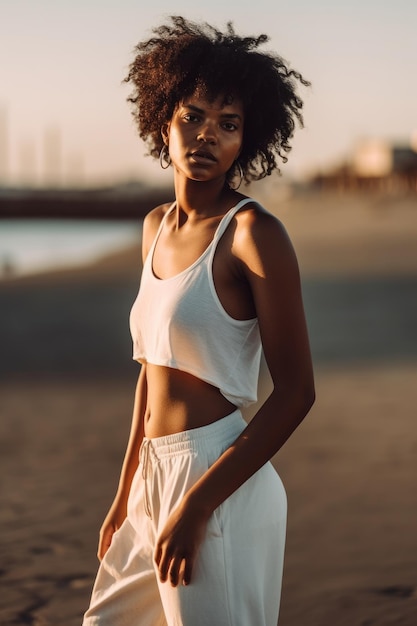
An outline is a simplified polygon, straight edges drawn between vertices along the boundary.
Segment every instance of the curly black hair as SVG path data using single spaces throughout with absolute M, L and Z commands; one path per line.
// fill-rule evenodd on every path
M 291 70 L 282 58 L 274 54 L 256 51 L 258 47 L 268 41 L 268 37 L 263 34 L 257 37 L 241 37 L 236 34 L 231 22 L 227 26 L 227 32 L 223 33 L 206 23 L 197 24 L 178 16 L 170 16 L 169 22 L 153 29 L 154 36 L 135 47 L 135 57 L 124 80 L 133 85 L 134 90 L 128 99 L 132 106 L 132 114 L 138 126 L 140 136 L 148 145 L 150 155 L 158 157 L 163 144 L 161 126 L 171 119 L 176 105 L 197 91 L 212 101 L 223 95 L 225 103 L 237 98 L 242 101 L 245 114 L 243 145 L 239 160 L 246 181 L 258 180 L 270 174 L 275 169 L 279 171 L 278 158 L 285 162 L 291 148 L 289 141 L 293 136 L 296 120 L 303 126 L 301 110 L 303 103 L 296 92 L 297 80 L 306 87 L 310 84 L 298 72 Z

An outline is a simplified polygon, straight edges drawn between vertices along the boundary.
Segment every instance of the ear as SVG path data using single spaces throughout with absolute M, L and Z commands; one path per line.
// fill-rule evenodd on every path
M 161 135 L 163 139 L 164 143 L 164 144 L 168 146 L 169 142 L 170 128 L 170 122 L 167 122 L 163 124 L 161 128 Z

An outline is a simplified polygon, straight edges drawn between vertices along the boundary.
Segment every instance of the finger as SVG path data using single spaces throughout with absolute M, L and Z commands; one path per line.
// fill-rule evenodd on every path
M 172 587 L 176 587 L 178 584 L 178 570 L 176 566 L 175 567 L 175 562 L 172 562 L 171 565 L 169 572 L 168 578 L 170 583 Z
M 162 548 L 157 544 L 155 548 L 154 555 L 154 561 L 158 568 L 159 568 L 159 564 L 161 560 L 162 556 Z
M 98 549 L 97 556 L 100 561 L 103 559 L 106 553 L 110 546 L 110 544 L 106 544 L 106 545 L 101 542 L 100 543 Z
M 193 567 L 194 562 L 192 557 L 191 556 L 186 559 L 184 559 L 183 569 L 182 580 L 182 584 L 185 586 L 190 585 Z
M 171 562 L 168 574 L 168 578 L 171 586 L 175 587 L 179 585 L 183 581 L 184 563 L 185 559 L 181 558 L 174 558 Z
M 158 565 L 159 576 L 162 583 L 166 581 L 168 576 L 168 572 L 170 568 L 171 561 L 171 557 L 167 554 L 167 552 L 162 551 L 157 563 Z
M 182 559 L 179 570 L 178 579 L 178 584 L 182 584 L 184 586 L 186 585 L 185 580 L 186 560 L 187 559 Z
M 114 532 L 108 531 L 100 537 L 97 555 L 100 561 L 102 560 L 105 554 L 111 545 L 113 533 Z

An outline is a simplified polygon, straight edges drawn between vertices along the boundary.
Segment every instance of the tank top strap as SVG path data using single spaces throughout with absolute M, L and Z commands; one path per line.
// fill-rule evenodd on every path
M 145 262 L 149 259 L 152 259 L 154 251 L 154 249 L 156 246 L 157 241 L 163 228 L 165 222 L 168 216 L 172 211 L 176 204 L 175 200 L 165 213 L 161 220 L 156 234 L 147 255 Z
M 213 248 L 215 249 L 218 242 L 226 230 L 231 221 L 237 212 L 245 205 L 249 203 L 253 203 L 257 204 L 256 201 L 249 197 L 243 199 L 233 207 L 225 214 L 220 223 L 215 233 L 212 243 Z

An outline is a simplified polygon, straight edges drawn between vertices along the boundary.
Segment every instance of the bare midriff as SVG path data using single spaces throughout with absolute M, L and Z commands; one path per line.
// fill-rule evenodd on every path
M 208 425 L 226 416 L 234 411 L 236 406 L 227 400 L 221 393 L 219 389 L 185 372 L 172 368 L 154 365 L 147 363 L 146 368 L 147 390 L 147 407 L 144 422 L 145 437 L 152 438 L 164 436 Z

